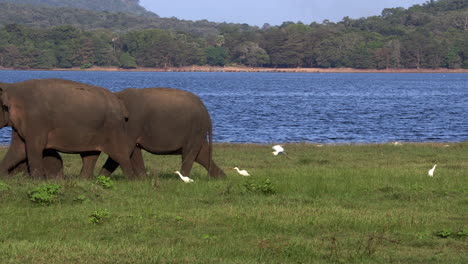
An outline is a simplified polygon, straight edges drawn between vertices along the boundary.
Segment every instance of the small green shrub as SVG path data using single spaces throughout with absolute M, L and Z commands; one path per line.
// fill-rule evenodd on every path
M 468 230 L 461 230 L 457 232 L 456 235 L 457 237 L 462 238 L 468 238 Z
M 90 214 L 88 219 L 90 223 L 97 224 L 102 224 L 105 220 L 110 218 L 110 214 L 107 209 L 102 209 L 104 210 L 97 210 L 93 212 Z
M 453 236 L 453 234 L 452 230 L 448 229 L 442 229 L 444 230 L 439 230 L 441 231 L 436 232 L 436 236 L 443 238 L 447 238 L 451 236 L 452 234 Z
M 276 193 L 276 192 L 273 187 L 271 182 L 268 178 L 263 181 L 255 182 L 253 180 L 249 180 L 242 185 L 243 187 L 243 192 L 260 193 L 266 195 L 271 195 Z
M 434 234 L 437 236 L 443 238 L 450 238 L 448 237 L 454 238 L 463 239 L 468 237 L 468 231 L 466 230 L 453 231 L 450 229 L 445 229 L 438 231 Z
M 205 240 L 217 240 L 218 238 L 217 236 L 208 234 L 204 234 L 203 236 L 202 234 L 202 239 Z
M 74 199 L 72 200 L 75 202 L 82 203 L 88 201 L 89 199 L 84 195 L 79 195 Z
M 7 184 L 1 181 L 0 182 L 0 192 L 3 191 L 9 190 L 10 188 L 11 187 Z
M 102 186 L 103 188 L 108 189 L 113 188 L 114 184 L 113 180 L 109 177 L 108 177 L 101 175 L 99 177 L 98 175 L 96 182 L 97 184 Z
M 30 199 L 33 203 L 37 203 L 43 206 L 48 206 L 53 202 L 55 201 L 58 194 L 59 194 L 60 186 L 56 184 L 44 184 L 40 186 L 29 192 L 28 191 L 28 195 Z

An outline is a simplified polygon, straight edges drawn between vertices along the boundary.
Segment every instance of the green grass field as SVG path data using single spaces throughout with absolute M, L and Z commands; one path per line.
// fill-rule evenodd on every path
M 224 180 L 211 180 L 201 166 L 195 165 L 191 175 L 195 183 L 185 184 L 173 172 L 180 169 L 180 156 L 157 156 L 145 153 L 146 165 L 150 175 L 146 180 L 128 181 L 119 172 L 113 175 L 113 188 L 105 188 L 96 182 L 78 179 L 81 163 L 78 155 L 64 155 L 66 180 L 34 181 L 22 175 L 0 179 L 0 263 L 307 263 L 468 263 L 468 142 L 444 144 L 364 145 L 336 145 L 286 144 L 287 156 L 272 156 L 270 145 L 215 144 L 215 160 L 229 176 Z M 59 192 L 48 206 L 34 203 L 28 193 L 44 184 L 60 186 Z M 252 177 L 241 177 L 232 169 L 236 166 L 248 170 Z M 433 179 L 426 174 L 433 164 L 438 164 Z M 1 158 L 6 150 L 2 149 L 0 153 Z M 101 156 L 99 167 L 104 160 Z

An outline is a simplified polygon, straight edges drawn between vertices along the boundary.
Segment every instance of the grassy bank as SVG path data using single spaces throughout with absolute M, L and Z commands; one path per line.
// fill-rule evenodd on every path
M 172 173 L 179 168 L 180 157 L 145 155 L 146 163 L 151 176 L 147 180 L 127 181 L 117 172 L 111 188 L 77 178 L 81 165 L 77 155 L 64 155 L 67 179 L 62 181 L 34 181 L 21 176 L 2 179 L 0 183 L 0 263 L 468 263 L 468 249 L 468 143 L 453 144 L 355 145 L 327 145 L 297 144 L 285 145 L 288 156 L 272 156 L 270 146 L 259 145 L 223 144 L 215 145 L 215 160 L 228 174 L 227 180 L 209 180 L 201 166 L 195 166 L 192 175 L 195 183 L 185 184 Z M 48 207 L 32 202 L 30 192 L 42 184 L 60 185 L 59 192 Z M 248 170 L 252 177 L 241 177 L 231 169 L 235 166 Z M 427 176 L 427 172 L 436 162 L 438 166 L 433 178 Z

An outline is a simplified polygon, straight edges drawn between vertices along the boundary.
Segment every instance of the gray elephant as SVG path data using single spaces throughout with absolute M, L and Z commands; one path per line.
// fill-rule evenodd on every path
M 212 123 L 209 113 L 199 97 L 189 92 L 171 88 L 148 88 L 140 89 L 129 88 L 115 94 L 122 100 L 129 112 L 128 129 L 127 133 L 129 140 L 134 143 L 135 149 L 131 158 L 134 171 L 138 175 L 146 175 L 141 149 L 154 154 L 169 155 L 182 155 L 181 174 L 189 176 L 194 162 L 201 164 L 208 172 L 211 177 L 226 177 L 225 173 L 215 163 L 212 159 Z M 119 166 L 110 156 L 104 165 L 101 174 L 109 175 Z
M 11 84 L 0 84 L 0 102 L 2 109 L 0 116 L 0 127 L 11 126 L 13 130 L 12 135 L 12 142 L 4 158 L 0 163 L 0 174 L 6 174 L 19 163 L 27 158 L 30 174 L 36 178 L 45 177 L 43 159 L 44 150 L 51 149 L 68 153 L 80 153 L 83 158 L 83 165 L 82 176 L 90 177 L 94 168 L 97 154 L 102 151 L 106 153 L 120 164 L 124 173 L 129 177 L 134 177 L 130 156 L 135 145 L 129 141 L 126 132 L 128 113 L 125 107 L 115 94 L 104 88 L 66 80 L 56 79 L 45 79 L 41 80 L 32 80 Z

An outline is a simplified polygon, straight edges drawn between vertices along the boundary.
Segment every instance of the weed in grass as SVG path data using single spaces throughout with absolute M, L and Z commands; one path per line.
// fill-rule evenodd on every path
M 154 189 L 158 189 L 160 187 L 160 183 L 158 179 L 154 178 L 152 178 L 151 181 L 151 187 Z
M 232 183 L 228 183 L 230 184 L 227 184 L 225 189 L 221 192 L 220 191 L 220 195 L 226 195 L 226 196 L 231 194 L 232 189 L 234 186 L 234 184 Z
M 87 201 L 89 201 L 89 199 L 85 196 L 87 195 L 79 195 L 74 199 L 73 200 L 74 202 L 83 203 Z
M 7 184 L 1 181 L 0 182 L 0 192 L 3 191 L 9 190 L 10 188 L 11 187 Z
M 467 238 L 468 236 L 468 232 L 467 230 L 451 231 L 453 230 L 446 228 L 448 229 L 443 229 L 439 231 L 435 232 L 435 234 L 437 237 L 444 238 L 450 238 L 448 237 L 455 238 L 462 238 L 460 239 Z
M 457 232 L 456 231 L 456 236 L 460 238 L 468 238 L 468 230 L 461 230 Z
M 30 199 L 33 203 L 37 203 L 43 206 L 48 206 L 53 202 L 55 201 L 58 194 L 59 194 L 60 186 L 56 184 L 44 184 L 40 186 L 29 192 L 28 191 L 28 195 Z
M 110 189 L 114 187 L 114 183 L 112 179 L 110 177 L 106 177 L 106 176 L 101 175 L 97 177 L 96 183 L 106 189 Z
M 451 236 L 453 233 L 453 231 L 449 229 L 444 229 L 436 232 L 436 236 L 443 238 L 447 238 Z
M 270 180 L 266 179 L 262 181 L 258 181 L 250 180 L 249 178 L 249 180 L 242 184 L 243 190 L 242 192 L 247 193 L 247 192 L 254 193 L 258 193 L 266 195 L 271 195 L 276 193 L 276 192 Z
M 88 219 L 90 223 L 95 224 L 101 224 L 106 220 L 110 218 L 110 214 L 108 210 L 106 209 L 102 209 L 104 210 L 97 210 L 93 212 L 90 214 Z
M 202 237 L 203 240 L 217 240 L 217 236 L 208 234 L 204 234 Z

